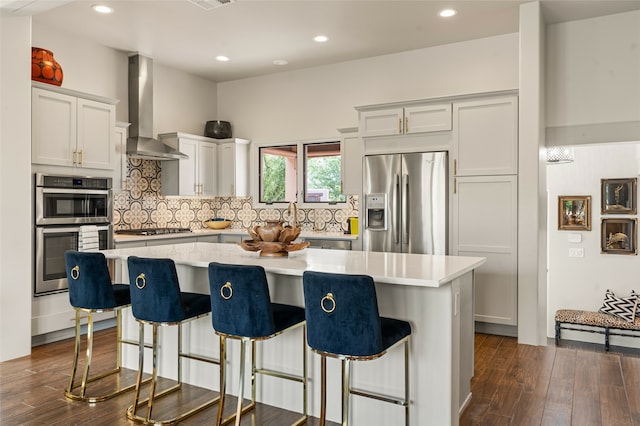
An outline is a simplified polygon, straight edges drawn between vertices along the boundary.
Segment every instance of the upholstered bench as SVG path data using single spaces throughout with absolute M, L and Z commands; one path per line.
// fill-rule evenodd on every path
M 627 321 L 615 315 L 601 312 L 565 309 L 556 311 L 555 318 L 555 344 L 558 345 L 561 337 L 561 330 L 571 330 L 604 334 L 605 338 L 605 351 L 609 351 L 609 336 L 613 335 L 631 337 L 640 337 L 640 334 L 634 334 L 635 331 L 640 332 L 640 317 L 635 317 L 633 322 Z M 577 326 L 594 327 L 592 328 L 575 327 Z M 624 332 L 625 330 L 630 332 Z

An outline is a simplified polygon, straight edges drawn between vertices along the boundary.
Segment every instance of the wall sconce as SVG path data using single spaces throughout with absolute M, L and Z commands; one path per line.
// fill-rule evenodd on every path
M 546 160 L 547 164 L 552 164 L 569 163 L 574 161 L 574 148 L 569 146 L 559 146 L 555 147 L 546 147 Z

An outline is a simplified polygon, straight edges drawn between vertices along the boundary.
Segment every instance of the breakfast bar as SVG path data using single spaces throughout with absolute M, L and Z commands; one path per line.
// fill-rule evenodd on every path
M 272 301 L 303 306 L 302 273 L 309 270 L 333 273 L 370 275 L 374 279 L 381 315 L 411 322 L 410 373 L 411 425 L 457 425 L 459 414 L 471 398 L 470 381 L 473 374 L 474 328 L 473 316 L 474 270 L 485 262 L 485 258 L 334 250 L 308 249 L 289 253 L 288 257 L 261 257 L 258 253 L 245 251 L 237 245 L 198 242 L 182 244 L 104 250 L 105 257 L 116 260 L 116 279 L 128 283 L 126 260 L 129 256 L 173 259 L 176 265 L 182 291 L 209 293 L 207 266 L 212 261 L 233 264 L 261 265 L 267 274 Z M 402 350 L 392 350 L 384 358 L 355 364 L 352 380 L 355 385 L 382 393 L 399 393 L 403 390 Z M 301 330 L 264 343 L 270 349 L 260 352 L 260 364 L 287 371 L 299 366 Z M 368 399 L 352 397 L 352 420 L 354 425 L 396 425 L 403 408 L 382 406 Z M 194 322 L 183 331 L 184 345 L 195 352 L 218 357 L 218 342 L 208 317 Z M 298 411 L 301 403 L 299 392 L 292 385 L 290 390 L 263 380 L 258 388 L 257 401 L 293 411 Z M 340 421 L 340 363 L 329 358 L 327 412 L 329 421 Z M 197 386 L 218 390 L 218 371 L 187 362 L 182 370 L 185 381 Z M 320 359 L 309 351 L 309 414 L 319 417 Z M 168 328 L 162 332 L 162 352 L 175 353 L 177 333 Z M 175 379 L 175 356 L 161 356 L 160 375 Z M 137 351 L 124 349 L 123 354 L 124 367 L 133 368 L 137 367 Z M 125 337 L 135 338 L 138 326 L 130 314 L 124 321 Z M 237 396 L 238 383 L 228 383 L 227 392 Z M 232 345 L 228 359 L 236 360 Z M 238 368 L 232 360 L 229 367 L 232 371 Z

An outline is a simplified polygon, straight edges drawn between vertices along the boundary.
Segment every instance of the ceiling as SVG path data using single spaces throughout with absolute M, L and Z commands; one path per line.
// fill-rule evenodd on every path
M 35 25 L 41 25 L 122 51 L 143 54 L 165 65 L 218 82 L 330 64 L 509 33 L 518 32 L 519 6 L 524 0 L 419 1 L 387 0 L 237 0 L 208 10 L 187 0 L 0 0 L 3 14 L 31 14 Z M 546 23 L 555 23 L 640 9 L 640 0 L 542 0 Z M 96 14 L 90 7 L 98 2 L 113 7 L 113 13 L 106 15 Z M 446 19 L 439 17 L 437 12 L 446 7 L 452 7 L 459 12 L 456 16 Z M 313 42 L 312 38 L 320 33 L 330 38 L 326 43 Z M 230 57 L 229 62 L 219 62 L 215 58 L 218 54 Z M 287 65 L 274 65 L 273 60 L 286 60 Z

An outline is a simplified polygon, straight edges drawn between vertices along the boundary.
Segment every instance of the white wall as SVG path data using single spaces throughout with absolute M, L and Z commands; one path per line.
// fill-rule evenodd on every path
M 630 12 L 547 26 L 547 91 L 546 114 L 547 126 L 566 126 L 599 123 L 633 121 L 640 121 L 640 11 Z
M 31 17 L 7 17 L 3 15 L 0 19 L 0 211 L 0 361 L 28 355 L 31 349 L 31 314 L 32 274 L 31 178 L 30 174 L 31 140 L 30 124 L 31 112 L 30 48 L 31 42 Z
M 629 178 L 638 176 L 640 169 L 639 159 L 640 143 L 588 145 L 575 147 L 575 159 L 574 163 L 551 165 L 547 166 L 548 208 L 548 313 L 547 336 L 554 336 L 554 314 L 557 309 L 575 309 L 598 310 L 601 306 L 606 288 L 619 295 L 626 296 L 633 289 L 640 293 L 640 260 L 638 256 L 626 255 L 601 254 L 601 217 L 600 210 L 601 178 Z M 558 199 L 559 195 L 590 195 L 592 199 L 591 217 L 592 223 L 591 231 L 572 231 L 558 230 Z M 603 336 L 595 336 L 587 333 L 573 334 L 577 340 L 603 342 Z M 570 248 L 584 248 L 584 258 L 569 258 L 568 253 Z M 570 243 L 567 238 L 571 234 L 579 234 L 583 240 L 579 243 Z M 639 218 L 635 215 L 607 215 L 603 217 L 622 217 Z M 612 344 L 620 344 L 620 340 L 616 341 L 612 336 Z M 628 343 L 637 347 L 637 343 Z M 573 335 L 567 331 L 566 336 Z
M 354 127 L 359 123 L 355 106 L 493 91 L 518 89 L 518 33 L 500 36 L 341 63 L 332 65 L 222 83 L 218 84 L 218 119 L 232 121 L 235 136 L 261 142 L 300 140 L 338 136 L 337 128 Z
M 61 64 L 64 74 L 62 87 L 120 100 L 116 108 L 116 120 L 129 123 L 128 110 L 128 53 L 120 51 L 59 32 L 40 24 L 33 24 L 33 45 L 52 50 L 57 61 Z M 154 134 L 179 131 L 203 135 L 205 121 L 216 119 L 216 101 L 217 91 L 215 83 L 163 65 L 154 60 Z

